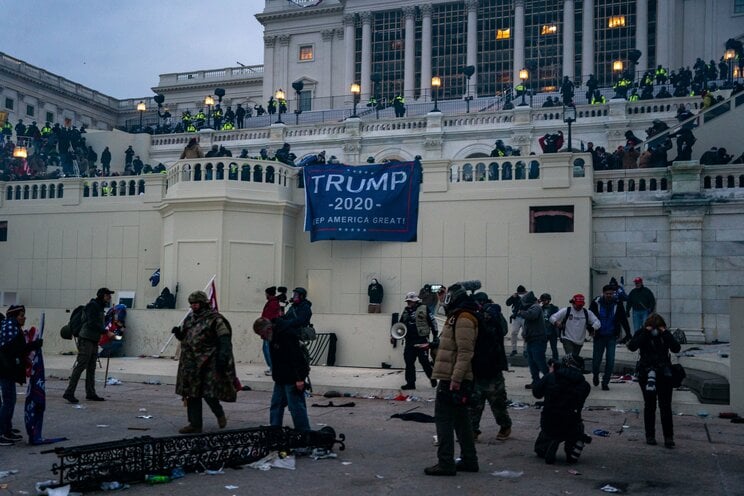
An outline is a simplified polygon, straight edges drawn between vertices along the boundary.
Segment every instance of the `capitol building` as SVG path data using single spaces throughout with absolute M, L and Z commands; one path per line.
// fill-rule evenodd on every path
M 178 289 L 177 308 L 186 309 L 186 296 L 215 277 L 220 306 L 236 328 L 236 359 L 260 361 L 260 346 L 249 327 L 264 305 L 264 287 L 307 287 L 317 329 L 338 334 L 337 364 L 363 366 L 403 362 L 388 342 L 391 314 L 404 308 L 403 296 L 426 285 L 477 279 L 492 299 L 501 305 L 520 283 L 537 294 L 547 291 L 561 308 L 575 292 L 595 297 L 612 277 L 630 284 L 639 275 L 658 298 L 657 310 L 692 342 L 730 341 L 730 298 L 744 295 L 744 165 L 700 165 L 701 154 L 712 147 L 724 147 L 736 157 L 744 151 L 744 93 L 732 94 L 729 82 L 743 80 L 737 58 L 726 56 L 726 41 L 744 39 L 744 3 L 740 0 L 428 0 L 266 0 L 258 19 L 264 27 L 264 65 L 210 68 L 161 75 L 153 93 L 121 101 L 0 52 L 0 109 L 13 125 L 19 119 L 87 125 L 86 141 L 99 153 L 107 145 L 113 154 L 112 172 L 124 173 L 124 150 L 130 145 L 146 164 L 165 164 L 167 173 L 0 182 L 0 304 L 25 303 L 32 318 L 45 310 L 48 323 L 55 330 L 70 316 L 65 311 L 87 301 L 104 285 L 133 307 L 126 349 L 131 354 L 155 354 L 182 311 L 145 310 L 165 286 Z M 259 157 L 263 148 L 271 156 L 287 142 L 299 160 L 322 151 L 347 166 L 418 161 L 421 173 L 414 237 L 406 242 L 335 238 L 313 242 L 304 225 L 309 192 L 301 182 L 302 169 Z M 680 105 L 696 116 L 692 159 L 657 168 L 594 170 L 587 143 L 612 151 L 625 145 L 627 130 L 643 139 L 655 120 L 676 129 Z M 612 86 L 621 73 L 639 75 L 660 65 L 671 73 L 698 60 L 728 63 L 728 74 L 719 73 L 716 105 L 704 109 L 700 95 L 636 101 L 614 98 Z M 184 111 L 212 113 L 216 106 L 252 109 L 241 129 L 219 130 L 209 125 L 195 133 L 146 133 L 138 127 L 174 129 Z M 204 153 L 216 144 L 232 151 L 232 157 L 179 159 L 190 138 L 197 138 Z M 543 107 L 547 97 L 558 97 L 564 76 L 577 83 L 574 108 Z M 383 314 L 367 314 L 367 288 L 374 277 L 384 285 Z M 560 130 L 567 138 L 560 153 L 543 153 L 538 140 Z M 257 115 L 254 109 L 276 96 L 287 100 L 287 113 Z M 588 76 L 596 77 L 606 102 L 592 105 L 585 97 Z M 490 157 L 497 139 L 519 154 Z M 390 102 L 402 96 L 406 112 L 398 118 Z M 149 277 L 160 268 L 160 284 L 152 287 Z M 50 336 L 50 346 L 66 347 Z

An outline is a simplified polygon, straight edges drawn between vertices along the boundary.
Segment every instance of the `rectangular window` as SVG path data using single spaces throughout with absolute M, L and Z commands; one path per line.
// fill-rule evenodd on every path
M 299 98 L 299 106 L 302 111 L 312 111 L 312 92 L 308 90 L 300 91 Z
M 7 241 L 7 229 L 8 225 L 7 221 L 0 221 L 0 242 L 4 242 Z
M 530 233 L 549 233 L 574 232 L 574 205 L 558 206 L 530 207 Z
M 557 32 L 557 26 L 554 24 L 547 24 L 542 26 L 541 31 L 541 35 L 549 35 L 556 34 Z
M 623 27 L 626 25 L 625 22 L 625 17 L 621 15 L 617 16 L 613 16 L 609 17 L 608 22 L 608 27 L 611 28 Z
M 27 105 L 26 110 L 26 115 L 29 116 L 33 117 L 35 114 L 35 107 L 32 105 Z
M 12 110 L 14 109 L 14 100 L 6 97 L 5 100 L 5 108 Z
M 734 13 L 737 14 L 744 14 L 744 0 L 734 0 Z
M 313 49 L 313 45 L 303 45 L 299 47 L 299 61 L 312 61 L 314 57 Z
M 498 40 L 509 39 L 510 37 L 510 28 L 507 28 L 503 29 L 499 29 L 497 30 L 496 39 Z
M 48 122 L 53 123 L 55 119 L 54 118 L 54 113 L 52 112 L 46 112 L 46 122 Z

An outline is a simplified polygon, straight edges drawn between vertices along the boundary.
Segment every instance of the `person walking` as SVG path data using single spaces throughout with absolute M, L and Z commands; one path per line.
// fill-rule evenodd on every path
M 640 351 L 640 359 L 638 363 L 639 383 L 644 398 L 644 422 L 646 443 L 650 445 L 656 445 L 655 431 L 656 405 L 658 401 L 665 447 L 670 449 L 675 447 L 673 427 L 673 418 L 671 405 L 673 388 L 672 368 L 670 352 L 677 353 L 682 349 L 679 343 L 668 329 L 663 318 L 657 314 L 652 314 L 647 318 L 642 327 L 632 338 L 628 344 L 628 349 L 633 352 Z
M 220 401 L 235 402 L 237 397 L 235 367 L 231 339 L 232 330 L 228 321 L 219 313 L 211 308 L 208 296 L 204 291 L 195 291 L 189 295 L 188 299 L 191 309 L 181 326 L 175 326 L 171 331 L 181 343 L 181 349 L 176 382 L 176 393 L 184 398 L 187 408 L 188 424 L 178 431 L 182 434 L 201 433 L 203 428 L 202 399 L 206 402 L 217 419 L 218 426 L 222 430 L 228 423 Z
M 82 372 L 86 371 L 85 385 L 86 399 L 90 401 L 104 401 L 105 399 L 97 395 L 95 388 L 95 376 L 98 354 L 98 344 L 102 335 L 106 332 L 105 325 L 105 310 L 111 301 L 111 296 L 114 292 L 105 287 L 99 289 L 96 294 L 96 298 L 91 299 L 85 307 L 82 326 L 77 341 L 78 355 L 66 389 L 63 395 L 64 399 L 73 404 L 80 402 L 75 396 L 75 391 Z
M 263 308 L 261 317 L 268 320 L 273 324 L 282 314 L 282 309 L 279 300 L 276 295 L 276 286 L 266 288 L 265 292 L 266 302 Z M 272 372 L 272 366 L 270 350 L 270 339 L 262 339 L 262 352 L 268 368 L 264 374 L 270 376 Z
M 473 375 L 471 361 L 473 356 L 478 330 L 477 305 L 468 295 L 462 284 L 456 283 L 447 289 L 444 301 L 447 316 L 436 354 L 432 378 L 439 380 L 435 400 L 435 423 L 439 444 L 437 450 L 438 463 L 424 470 L 426 475 L 437 476 L 454 476 L 458 472 L 478 472 L 479 468 L 468 404 L 472 398 L 473 388 Z M 461 458 L 457 463 L 454 457 L 455 441 L 455 432 L 460 445 Z
M 271 347 L 272 377 L 275 382 L 270 405 L 270 426 L 283 426 L 284 408 L 288 407 L 293 421 L 294 429 L 300 431 L 310 430 L 310 426 L 305 399 L 306 382 L 310 369 L 309 359 L 306 355 L 299 338 L 301 329 L 309 325 L 312 316 L 311 303 L 307 298 L 307 290 L 301 287 L 297 287 L 292 291 L 291 304 L 284 315 L 276 320 L 271 336 Z
M 656 302 L 653 292 L 648 288 L 644 286 L 642 277 L 635 277 L 634 282 L 635 287 L 628 293 L 627 309 L 627 313 L 630 314 L 632 309 L 632 318 L 633 324 L 632 333 L 634 334 L 643 328 L 644 323 L 650 314 L 654 313 Z
M 588 330 L 592 332 L 600 328 L 601 323 L 593 313 L 585 308 L 585 298 L 583 294 L 576 294 L 569 300 L 570 306 L 559 310 L 551 316 L 549 320 L 551 324 L 555 325 L 560 333 L 561 340 L 565 353 L 578 357 L 586 339 Z
M 512 347 L 511 356 L 517 356 L 517 346 L 519 334 L 524 324 L 524 319 L 519 315 L 519 311 L 521 308 L 521 299 L 527 292 L 526 288 L 522 285 L 519 285 L 515 293 L 510 296 L 506 301 L 506 305 L 511 307 L 511 315 L 509 319 L 511 326 L 511 345 Z
M 555 325 L 550 322 L 550 318 L 557 312 L 559 311 L 558 307 L 551 303 L 552 298 L 550 294 L 546 293 L 543 293 L 538 301 L 541 305 L 547 338 L 551 349 L 552 358 L 556 363 L 560 357 L 557 347 L 558 335 L 558 331 Z
M 429 343 L 429 338 L 434 327 L 433 318 L 429 312 L 427 306 L 423 304 L 415 292 L 408 292 L 405 298 L 406 306 L 401 313 L 399 321 L 406 326 L 406 331 L 404 352 L 405 372 L 405 384 L 401 386 L 401 390 L 416 390 L 416 361 L 418 360 L 431 383 L 431 387 L 436 387 L 437 382 L 432 377 L 432 365 L 428 357 Z
M 602 390 L 609 390 L 609 382 L 614 370 L 616 344 L 622 331 L 625 331 L 626 336 L 630 336 L 630 330 L 624 307 L 616 298 L 616 287 L 608 284 L 603 287 L 603 295 L 593 300 L 590 306 L 590 311 L 598 317 L 600 322 L 600 328 L 595 331 L 593 337 L 593 352 L 592 369 L 594 386 L 599 386 L 599 373 L 602 359 L 605 354 L 605 367 L 602 379 Z
M 525 344 L 525 352 L 532 380 L 532 383 L 524 386 L 530 390 L 540 377 L 540 374 L 545 375 L 549 372 L 545 357 L 547 345 L 547 337 L 544 326 L 544 321 L 542 308 L 538 302 L 533 292 L 530 291 L 521 298 L 521 309 L 517 314 L 524 320 L 523 331 L 523 337 Z

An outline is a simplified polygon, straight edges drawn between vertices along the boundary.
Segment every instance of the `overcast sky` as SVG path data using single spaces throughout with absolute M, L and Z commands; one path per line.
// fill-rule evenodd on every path
M 0 32 L 2 36 L 0 51 L 108 95 L 122 99 L 152 95 L 151 88 L 158 84 L 159 74 L 238 66 L 237 62 L 247 65 L 263 64 L 263 28 L 253 15 L 263 10 L 264 0 L 0 0 Z

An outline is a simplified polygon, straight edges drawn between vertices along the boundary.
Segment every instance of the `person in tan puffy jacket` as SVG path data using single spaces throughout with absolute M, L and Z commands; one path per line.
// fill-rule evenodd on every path
M 473 391 L 473 374 L 471 365 L 478 329 L 478 320 L 475 315 L 477 306 L 460 283 L 456 283 L 448 288 L 444 301 L 447 319 L 441 335 L 438 349 L 436 354 L 432 378 L 439 381 L 435 401 L 435 422 L 439 444 L 437 452 L 438 463 L 425 469 L 425 475 L 442 476 L 454 476 L 458 472 L 477 472 L 479 469 L 468 405 Z M 461 460 L 455 463 L 454 452 L 454 436 L 456 432 L 460 444 Z
M 181 154 L 180 159 L 204 158 L 204 155 L 199 146 L 198 142 L 196 138 L 191 138 L 189 142 Z

